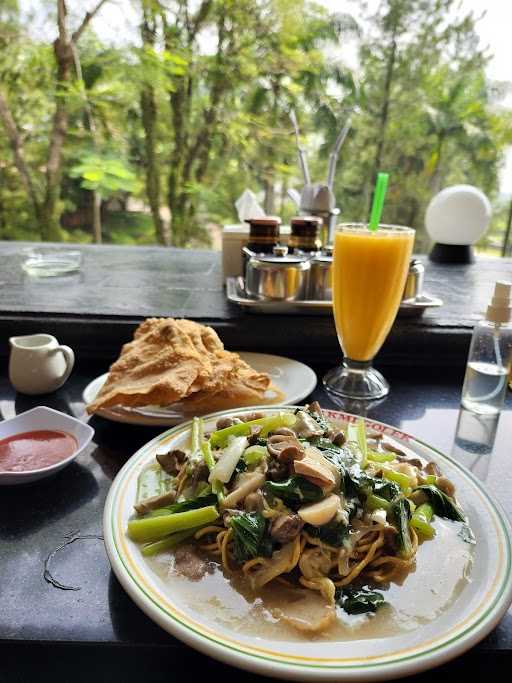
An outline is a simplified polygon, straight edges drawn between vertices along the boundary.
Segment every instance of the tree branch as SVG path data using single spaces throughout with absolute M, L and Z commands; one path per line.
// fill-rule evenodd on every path
M 91 11 L 86 13 L 82 22 L 76 31 L 72 34 L 72 41 L 76 43 L 79 39 L 84 31 L 87 27 L 90 22 L 108 0 L 100 0 L 96 6 Z
M 189 35 L 189 44 L 191 45 L 195 39 L 197 35 L 208 15 L 212 7 L 212 0 L 203 0 L 193 20 L 192 25 L 188 31 Z
M 21 177 L 24 186 L 33 204 L 36 214 L 39 208 L 39 202 L 29 169 L 26 163 L 25 158 L 22 139 L 20 132 L 15 122 L 6 99 L 0 90 L 0 118 L 3 122 L 14 158 L 15 165 Z
M 57 0 L 57 20 L 59 35 L 59 40 L 63 43 L 67 43 L 68 39 L 66 21 L 67 14 L 67 10 L 65 0 Z

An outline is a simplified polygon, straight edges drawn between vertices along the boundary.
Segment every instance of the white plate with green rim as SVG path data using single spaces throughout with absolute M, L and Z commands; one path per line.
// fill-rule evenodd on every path
M 183 590 L 170 587 L 168 581 L 152 569 L 125 532 L 135 498 L 138 475 L 154 458 L 156 448 L 164 444 L 182 448 L 189 438 L 190 422 L 173 428 L 152 440 L 138 451 L 119 472 L 109 492 L 104 511 L 104 533 L 106 548 L 114 573 L 135 603 L 162 628 L 192 647 L 220 661 L 264 675 L 296 680 L 342 681 L 391 679 L 416 673 L 439 665 L 465 652 L 488 634 L 500 621 L 512 601 L 511 527 L 501 508 L 472 474 L 452 459 L 413 437 L 385 424 L 366 419 L 368 428 L 381 432 L 413 452 L 438 464 L 443 472 L 456 486 L 458 499 L 466 512 L 477 541 L 472 548 L 472 559 L 465 567 L 454 594 L 437 611 L 408 623 L 399 621 L 401 629 L 386 633 L 386 623 L 376 636 L 364 637 L 351 631 L 333 641 L 303 637 L 297 639 L 268 637 L 262 631 L 245 634 L 238 628 L 236 620 L 218 619 L 220 607 L 216 596 L 191 604 L 190 581 L 183 579 Z M 437 596 L 446 582 L 443 567 L 448 567 L 452 559 L 450 547 L 431 545 L 431 571 L 439 582 L 437 591 L 423 595 L 428 590 L 428 567 L 421 563 L 422 555 L 418 554 L 416 570 L 408 575 L 401 587 L 391 586 L 395 596 L 415 585 L 417 601 L 436 606 Z M 357 418 L 337 411 L 325 411 L 332 420 L 346 422 Z M 218 416 L 234 412 L 223 411 L 207 417 L 206 429 L 213 429 Z M 390 625 L 397 615 L 390 598 L 391 607 L 386 607 Z M 230 588 L 236 599 L 233 605 L 240 604 L 240 595 Z M 193 583 L 193 592 L 200 593 L 200 583 Z M 277 409 L 267 407 L 257 409 L 270 413 Z M 435 544 L 439 537 L 424 543 Z M 254 408 L 236 411 L 251 412 Z
M 281 394 L 279 403 L 285 405 L 297 403 L 305 398 L 315 389 L 317 382 L 316 374 L 309 366 L 290 358 L 268 354 L 252 352 L 239 352 L 240 357 L 258 372 L 266 372 L 270 377 L 273 385 Z M 96 414 L 104 418 L 120 423 L 153 426 L 169 426 L 177 424 L 191 418 L 190 414 L 186 415 L 181 408 L 180 403 L 168 406 L 146 406 L 138 408 L 110 407 L 100 409 Z M 83 400 L 87 405 L 93 402 L 107 379 L 109 373 L 105 373 L 90 382 L 83 391 Z

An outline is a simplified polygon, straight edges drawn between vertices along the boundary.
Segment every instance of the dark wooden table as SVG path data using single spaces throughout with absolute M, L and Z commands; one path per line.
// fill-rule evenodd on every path
M 26 243 L 0 242 L 0 322 L 3 332 L 0 341 L 0 355 L 7 355 L 8 336 L 43 331 L 57 335 L 60 341 L 79 351 L 82 358 L 101 360 L 115 358 L 122 343 L 130 340 L 135 326 L 146 316 L 188 317 L 211 324 L 219 331 L 228 349 L 285 354 L 315 364 L 336 362 L 340 354 L 332 316 L 266 316 L 249 314 L 227 301 L 224 290 L 220 256 L 219 252 L 170 249 L 159 247 L 79 246 L 84 258 L 82 272 L 64 277 L 42 279 L 30 277 L 20 268 Z M 420 318 L 398 318 L 377 360 L 381 366 L 438 366 L 462 368 L 465 364 L 472 326 L 484 313 L 496 279 L 512 279 L 512 259 L 484 258 L 469 266 L 433 264 L 423 257 L 426 268 L 425 291 L 444 300 L 442 308 L 430 309 Z
M 129 599 L 111 571 L 102 542 L 93 538 L 76 542 L 57 554 L 52 571 L 61 582 L 81 587 L 79 591 L 62 591 L 48 584 L 43 577 L 44 560 L 72 531 L 91 536 L 102 534 L 102 513 L 106 495 L 116 473 L 136 449 L 162 430 L 114 424 L 97 417 L 89 422 L 97 430 L 92 444 L 76 461 L 53 478 L 23 487 L 0 488 L 0 682 L 5 683 L 25 683 L 37 681 L 150 683 L 189 680 L 258 681 L 259 677 L 232 669 L 191 650 L 156 626 Z M 388 399 L 368 411 L 369 415 L 409 432 L 465 463 L 486 480 L 490 489 L 512 517 L 512 469 L 510 465 L 510 440 L 512 433 L 512 407 L 510 399 L 497 424 L 477 422 L 471 414 L 459 412 L 461 377 L 459 372 L 388 369 L 392 390 Z M 473 680 L 473 675 L 503 675 L 499 668 L 512 662 L 512 615 L 510 611 L 495 630 L 475 648 L 452 663 L 415 678 L 419 681 L 444 680 Z M 81 361 L 64 388 L 52 395 L 38 398 L 16 395 L 3 373 L 0 383 L 0 412 L 3 420 L 41 403 L 83 418 L 82 390 L 91 379 L 105 370 L 105 363 L 93 364 Z M 324 406 L 333 406 L 319 388 L 313 394 Z M 327 368 L 316 365 L 319 375 Z

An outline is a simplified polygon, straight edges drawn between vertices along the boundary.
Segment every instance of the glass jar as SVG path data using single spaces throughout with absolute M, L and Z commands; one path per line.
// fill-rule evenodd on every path
M 250 251 L 260 254 L 272 254 L 275 246 L 279 244 L 279 231 L 281 223 L 281 218 L 274 216 L 266 216 L 266 217 L 247 219 L 246 221 L 250 227 L 250 232 L 247 246 Z
M 291 233 L 289 241 L 289 249 L 295 253 L 315 253 L 319 251 L 322 245 L 320 232 L 321 232 L 322 219 L 317 216 L 299 216 L 291 219 Z

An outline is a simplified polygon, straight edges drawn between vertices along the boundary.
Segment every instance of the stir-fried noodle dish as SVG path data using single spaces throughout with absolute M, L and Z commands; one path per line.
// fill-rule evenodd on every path
M 156 453 L 156 462 L 145 469 L 139 477 L 134 517 L 128 523 L 129 538 L 141 544 L 141 553 L 149 557 L 172 549 L 176 557 L 205 556 L 219 564 L 225 576 L 235 576 L 251 591 L 256 593 L 271 584 L 320 593 L 326 606 L 322 618 L 306 628 L 319 632 L 331 625 L 338 608 L 349 614 L 375 613 L 385 602 L 382 589 L 394 581 L 401 581 L 414 566 L 419 543 L 435 541 L 435 516 L 458 522 L 467 542 L 474 542 L 464 514 L 456 500 L 454 486 L 440 471 L 438 466 L 396 446 L 380 433 L 367 433 L 363 419 L 340 428 L 330 423 L 317 403 L 302 408 L 263 413 L 243 413 L 219 418 L 214 432 L 206 433 L 202 419 L 194 419 L 188 449 L 161 447 Z M 194 564 L 189 564 L 188 577 L 194 580 Z

